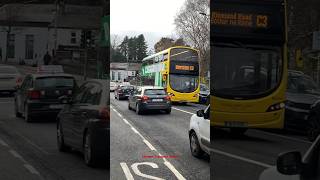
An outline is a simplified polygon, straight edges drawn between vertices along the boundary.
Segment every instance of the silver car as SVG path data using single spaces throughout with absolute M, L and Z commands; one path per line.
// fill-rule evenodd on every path
M 21 74 L 19 72 L 16 67 L 12 66 L 4 65 L 0 65 L 0 93 L 3 92 L 7 92 L 11 93 L 15 92 L 15 89 L 17 85 L 21 84 L 22 80 Z

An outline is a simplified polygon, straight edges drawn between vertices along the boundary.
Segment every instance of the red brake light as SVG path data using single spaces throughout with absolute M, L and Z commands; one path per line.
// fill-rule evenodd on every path
M 22 82 L 22 78 L 20 77 L 19 76 L 16 80 L 16 84 L 20 84 Z
M 141 97 L 142 102 L 143 101 L 147 101 L 149 98 L 149 97 L 144 95 L 144 96 Z
M 100 119 L 104 122 L 108 122 L 110 119 L 110 109 L 107 107 L 102 107 L 99 112 L 99 115 Z
M 39 99 L 40 97 L 40 91 L 34 90 L 29 90 L 27 96 L 31 99 Z
M 171 98 L 168 94 L 165 98 L 165 100 L 170 101 L 171 101 Z

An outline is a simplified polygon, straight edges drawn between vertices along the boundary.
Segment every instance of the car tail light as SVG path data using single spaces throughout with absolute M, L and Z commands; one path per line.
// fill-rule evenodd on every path
M 148 100 L 149 98 L 150 97 L 143 95 L 145 96 L 143 96 L 140 98 L 142 102 L 144 102 Z
M 107 107 L 102 107 L 99 111 L 99 117 L 102 122 L 106 123 L 110 121 L 110 109 Z
M 16 82 L 16 84 L 21 84 L 22 80 L 22 77 L 17 77 Z
M 27 96 L 31 99 L 39 99 L 40 97 L 40 91 L 36 90 L 29 90 Z
M 165 100 L 170 101 L 171 101 L 171 98 L 168 94 L 165 98 Z

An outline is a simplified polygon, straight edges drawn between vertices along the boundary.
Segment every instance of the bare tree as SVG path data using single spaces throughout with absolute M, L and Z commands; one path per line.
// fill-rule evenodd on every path
M 200 51 L 200 58 L 201 76 L 205 77 L 205 73 L 209 71 L 210 39 L 210 20 L 209 15 L 210 9 L 209 4 L 209 0 L 187 0 L 176 16 L 174 21 L 176 28 L 177 33 L 189 44 Z

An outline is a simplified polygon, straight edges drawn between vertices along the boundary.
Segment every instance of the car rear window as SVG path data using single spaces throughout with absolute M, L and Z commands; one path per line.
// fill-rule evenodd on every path
M 55 88 L 64 87 L 73 87 L 74 85 L 74 78 L 70 77 L 40 77 L 42 78 L 37 78 L 35 82 L 35 87 L 38 88 L 57 87 Z
M 1 67 L 0 65 L 0 74 L 14 74 L 18 73 L 17 69 L 13 67 Z
M 145 95 L 166 95 L 166 94 L 165 90 L 161 89 L 146 89 L 144 92 Z
M 128 90 L 127 89 L 133 90 L 135 88 L 132 86 L 121 86 L 121 90 L 122 89 Z

